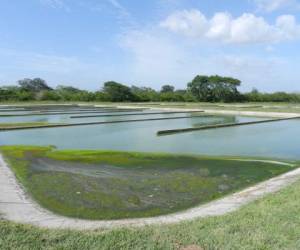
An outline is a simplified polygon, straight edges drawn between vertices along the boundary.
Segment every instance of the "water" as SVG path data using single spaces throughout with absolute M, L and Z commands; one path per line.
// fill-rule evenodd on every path
M 241 122 L 265 119 L 267 118 L 259 118 L 236 116 L 214 116 L 208 117 L 154 121 L 127 123 L 71 127 L 27 130 L 0 132 L 0 145 L 14 145 L 18 144 L 31 145 L 54 145 L 60 149 L 91 149 L 114 150 L 154 152 L 185 153 L 212 155 L 256 156 L 292 159 L 300 159 L 300 120 L 292 120 L 269 123 L 199 131 L 181 134 L 176 134 L 160 137 L 156 136 L 157 130 L 171 129 L 200 126 L 205 124 L 220 123 L 226 123 L 229 121 Z M 100 119 L 135 119 L 150 118 L 150 116 L 134 116 L 130 117 L 108 117 Z M 81 122 L 88 121 L 84 119 L 77 119 Z M 172 114 L 176 116 L 182 116 L 185 114 Z
M 45 115 L 20 116 L 0 117 L 0 123 L 9 123 L 32 122 L 37 122 L 60 123 L 74 123 L 97 122 L 104 122 L 122 120 L 145 119 L 156 118 L 179 117 L 186 117 L 204 115 L 203 113 L 191 113 L 193 114 L 185 113 L 161 114 L 136 115 L 129 115 L 132 114 L 137 114 L 142 113 L 140 114 L 154 113 L 154 111 L 149 111 L 139 112 L 133 111 L 135 112 L 128 112 L 124 113 L 124 112 L 103 113 L 96 114 L 98 113 L 93 113 L 89 114 L 85 113 L 71 114 Z M 226 118 L 226 121 L 231 122 L 235 121 L 234 117 L 215 117 L 209 119 L 221 122 Z M 73 116 L 96 116 L 99 115 L 99 117 L 70 118 Z M 101 115 L 115 115 L 108 117 L 101 117 Z M 119 114 L 123 116 L 114 116 Z M 125 113 L 129 116 L 124 116 Z M 208 119 L 204 119 L 205 122 Z

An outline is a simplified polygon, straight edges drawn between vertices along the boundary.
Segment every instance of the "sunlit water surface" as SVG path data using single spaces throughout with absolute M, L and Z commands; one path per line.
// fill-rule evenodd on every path
M 92 149 L 113 150 L 158 152 L 181 153 L 212 155 L 258 156 L 294 159 L 300 159 L 300 120 L 293 120 L 234 127 L 199 131 L 180 134 L 176 134 L 160 137 L 156 135 L 157 131 L 162 130 L 202 126 L 208 124 L 262 120 L 268 118 L 259 118 L 235 116 L 204 116 L 204 117 L 181 119 L 111 124 L 56 128 L 25 130 L 0 132 L 0 145 L 14 145 L 18 144 L 29 145 L 54 145 L 60 149 Z M 11 117 L 1 120 L 2 122 L 25 121 L 70 122 L 80 122 L 105 121 L 115 120 L 158 118 L 180 116 L 191 116 L 186 114 L 174 114 L 168 115 L 158 115 L 118 117 L 105 117 L 78 119 L 70 119 L 68 115 L 64 115 L 40 117 Z

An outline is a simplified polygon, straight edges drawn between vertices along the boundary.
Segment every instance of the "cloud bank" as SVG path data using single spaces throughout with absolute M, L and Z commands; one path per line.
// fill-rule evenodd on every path
M 216 13 L 211 19 L 207 18 L 202 12 L 196 9 L 189 10 L 176 11 L 160 23 L 160 26 L 174 33 L 182 35 L 190 38 L 211 40 L 224 43 L 241 44 L 270 43 L 277 43 L 287 41 L 296 40 L 300 38 L 300 26 L 293 15 L 282 15 L 277 17 L 274 24 L 270 24 L 263 18 L 250 13 L 245 13 L 236 18 L 232 17 L 229 13 L 223 12 Z

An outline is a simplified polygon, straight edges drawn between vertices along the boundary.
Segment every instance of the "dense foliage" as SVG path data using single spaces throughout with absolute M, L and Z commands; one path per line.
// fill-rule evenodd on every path
M 300 93 L 288 93 L 284 92 L 266 93 L 262 93 L 255 89 L 254 89 L 250 92 L 245 94 L 244 96 L 246 101 L 257 102 L 292 102 L 297 103 L 295 102 L 300 102 Z
M 238 86 L 240 86 L 241 82 L 240 80 L 228 77 L 222 77 L 217 75 L 215 76 L 199 76 L 199 75 L 194 78 L 192 82 L 188 83 L 188 89 L 196 99 L 197 101 L 208 102 L 227 102 L 238 101 L 242 100 L 241 96 L 237 89 Z
M 158 91 L 148 87 L 128 86 L 113 81 L 105 82 L 102 89 L 94 92 L 80 89 L 70 86 L 59 85 L 54 89 L 49 86 L 45 80 L 39 78 L 19 80 L 17 86 L 6 86 L 0 87 L 0 101 L 83 101 L 87 102 L 91 101 L 112 102 L 200 102 L 289 102 L 300 102 L 300 94 L 296 93 L 287 93 L 283 92 L 269 93 L 261 93 L 255 89 L 249 93 L 241 94 L 237 89 L 241 84 L 240 80 L 230 77 L 197 75 L 192 81 L 188 83 L 186 89 L 176 89 L 171 85 L 163 85 L 160 91 Z

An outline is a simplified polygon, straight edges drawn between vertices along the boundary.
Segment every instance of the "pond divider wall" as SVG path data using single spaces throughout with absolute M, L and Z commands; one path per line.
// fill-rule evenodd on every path
M 243 109 L 250 108 L 260 108 L 264 107 L 262 105 L 258 105 L 254 106 L 255 105 L 251 106 L 252 105 L 248 106 L 242 106 L 236 105 L 238 106 L 232 105 L 216 105 L 217 107 L 228 108 L 238 108 L 242 109 L 245 108 Z
M 98 110 L 107 110 L 107 109 L 111 110 L 116 109 L 120 109 L 118 108 L 113 108 L 91 107 L 71 107 L 73 108 L 69 108 L 53 109 L 32 109 L 33 111 L 37 111 L 44 112 L 42 111 L 49 112 L 54 112 L 71 111 L 81 111 Z M 29 111 L 30 111 L 30 109 L 26 109 Z
M 13 113 L 8 115 L 14 115 L 14 112 L 28 112 L 24 114 L 38 113 L 42 113 L 41 114 L 45 113 L 49 114 L 47 113 L 57 112 L 55 113 L 68 112 L 74 112 L 91 111 L 104 111 L 108 109 L 97 108 L 93 108 L 95 109 L 54 109 L 56 110 L 48 109 L 36 110 L 32 109 L 28 109 L 12 110 L 0 110 L 0 117 L 3 113 L 3 115 L 7 115 L 5 113 Z M 17 115 L 21 113 L 15 113 Z
M 0 109 L 0 113 L 13 112 L 26 112 L 26 110 L 22 109 Z
M 144 109 L 121 109 L 115 110 L 117 109 L 112 109 L 112 110 L 94 111 L 90 111 L 72 112 L 58 112 L 50 113 L 52 112 L 44 113 L 35 112 L 37 113 L 16 114 L 0 114 L 0 117 L 14 117 L 31 116 L 40 116 L 55 115 L 74 114 L 82 114 L 87 113 L 85 114 L 94 113 L 107 113 L 126 112 L 139 112 L 146 110 Z
M 112 114 L 100 115 L 96 115 L 78 116 L 70 116 L 70 118 L 85 118 L 102 117 L 107 117 L 124 116 L 135 116 L 144 115 L 148 115 L 171 114 L 175 114 L 192 113 L 200 113 L 205 111 L 167 111 L 165 112 L 157 112 L 141 113 L 137 113 L 119 114 Z
M 267 123 L 281 121 L 296 119 L 300 119 L 300 116 L 298 117 L 282 118 L 265 120 L 257 121 L 246 122 L 238 123 L 232 123 L 222 124 L 210 125 L 202 126 L 195 128 L 184 128 L 180 129 L 164 130 L 158 131 L 157 134 L 158 136 L 162 136 L 180 133 L 184 133 L 196 131 L 212 129 L 222 128 L 238 126 L 252 125 L 255 124 Z
M 198 115 L 200 116 L 191 116 L 193 117 L 187 116 L 170 117 L 162 118 L 158 118 L 140 119 L 122 120 L 116 121 L 96 122 L 80 123 L 60 124 L 56 124 L 42 125 L 34 126 L 14 127 L 0 128 L 0 132 L 2 131 L 21 130 L 32 129 L 49 128 L 68 127 L 80 126 L 93 125 L 115 124 L 120 123 L 139 122 L 153 121 L 166 120 L 185 119 L 203 117 L 203 115 Z

